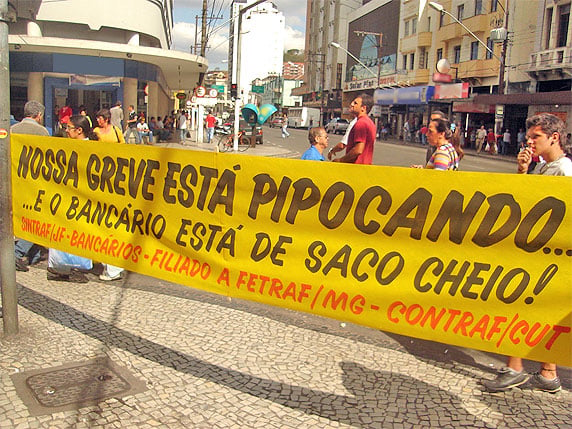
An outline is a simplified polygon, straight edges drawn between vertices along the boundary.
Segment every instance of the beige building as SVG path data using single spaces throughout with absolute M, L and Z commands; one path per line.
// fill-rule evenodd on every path
M 443 7 L 442 12 L 432 8 L 428 1 L 412 0 L 369 0 L 348 12 L 346 30 L 338 29 L 339 34 L 347 34 L 337 51 L 345 60 L 337 64 L 342 81 L 342 114 L 356 95 L 363 92 L 373 95 L 376 103 L 373 115 L 379 118 L 378 123 L 388 123 L 396 136 L 400 136 L 405 120 L 415 127 L 426 122 L 432 109 L 443 110 L 464 129 L 468 139 L 472 128 L 483 126 L 510 129 L 513 137 L 523 125 L 526 117 L 540 111 L 556 113 L 566 120 L 570 130 L 571 79 L 572 55 L 571 49 L 570 0 L 440 0 L 434 3 Z M 313 53 L 313 38 L 323 38 L 328 24 L 324 21 L 315 27 L 317 10 L 328 9 L 319 2 L 308 1 L 308 14 L 312 36 L 307 36 L 306 50 Z M 307 61 L 306 92 L 316 87 L 321 77 L 319 69 L 311 68 L 310 56 Z M 325 91 L 333 91 L 333 83 L 326 72 Z M 439 71 L 436 67 L 440 60 L 447 60 L 449 67 Z M 334 9 L 339 4 L 348 4 L 342 0 L 330 1 L 328 7 Z M 313 102 L 305 96 L 304 106 Z

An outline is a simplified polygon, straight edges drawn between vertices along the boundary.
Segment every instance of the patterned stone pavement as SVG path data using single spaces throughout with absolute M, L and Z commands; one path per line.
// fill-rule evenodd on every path
M 493 376 L 494 368 L 502 365 L 503 357 L 400 336 L 327 319 L 214 295 L 131 273 L 123 280 L 110 283 L 99 282 L 92 274 L 88 284 L 48 282 L 43 267 L 32 267 L 28 273 L 18 272 L 20 333 L 12 338 L 0 337 L 0 428 L 404 428 L 529 428 L 571 428 L 572 416 L 571 372 L 569 367 L 559 370 L 566 389 L 554 395 L 517 389 L 501 394 L 488 394 L 481 390 L 478 379 Z M 33 416 L 17 394 L 11 374 L 88 360 L 105 356 L 146 384 L 147 389 L 142 393 L 103 400 L 93 405 Z M 531 372 L 537 368 L 536 362 L 526 362 Z

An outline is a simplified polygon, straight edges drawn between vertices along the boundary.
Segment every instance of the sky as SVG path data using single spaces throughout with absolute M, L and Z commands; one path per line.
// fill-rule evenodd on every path
M 173 14 L 174 18 L 173 39 L 172 49 L 183 51 L 189 53 L 195 39 L 195 16 L 202 14 L 202 0 L 174 0 L 174 7 Z M 218 20 L 214 20 L 213 27 L 220 29 L 210 37 L 206 56 L 209 62 L 209 70 L 219 69 L 226 70 L 228 65 L 222 61 L 228 59 L 228 38 L 230 6 L 232 0 L 208 0 L 209 9 L 213 7 L 215 11 L 219 11 L 224 17 Z M 285 50 L 294 49 L 304 49 L 304 41 L 306 6 L 306 0 L 274 0 L 273 2 L 285 17 Z M 199 27 L 198 32 L 200 36 L 200 17 L 198 23 Z

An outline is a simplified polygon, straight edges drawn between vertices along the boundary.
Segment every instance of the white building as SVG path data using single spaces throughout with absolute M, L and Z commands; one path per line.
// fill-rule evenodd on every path
M 150 116 L 165 115 L 177 106 L 176 92 L 192 90 L 197 84 L 200 73 L 206 71 L 208 64 L 205 58 L 182 52 L 170 50 L 173 24 L 172 12 L 173 0 L 99 0 L 95 3 L 88 0 L 31 1 L 11 0 L 9 11 L 9 31 L 11 103 L 12 113 L 20 118 L 26 100 L 38 100 L 46 106 L 46 126 L 51 127 L 54 121 L 54 108 L 68 103 L 75 113 L 80 105 L 85 105 L 91 115 L 101 108 L 113 106 L 120 99 L 125 110 L 130 103 Z
M 253 3 L 255 0 L 234 0 L 231 7 L 231 13 L 235 18 L 231 23 L 230 29 L 231 39 L 229 45 L 230 78 L 232 83 L 237 83 L 245 98 L 250 91 L 252 80 L 261 79 L 269 75 L 280 75 L 282 72 L 284 44 L 285 20 L 283 15 L 272 2 L 266 2 L 256 6 L 242 14 L 240 36 L 238 36 L 238 20 L 239 10 Z M 240 40 L 240 49 L 237 50 L 236 40 Z M 236 81 L 238 63 L 238 70 L 239 82 Z M 238 55 L 240 50 L 240 59 L 237 63 Z

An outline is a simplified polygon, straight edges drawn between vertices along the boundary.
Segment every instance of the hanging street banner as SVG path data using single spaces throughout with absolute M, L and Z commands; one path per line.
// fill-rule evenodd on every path
M 305 161 L 21 135 L 12 135 L 12 174 L 14 229 L 17 237 L 148 275 L 207 291 L 356 323 L 385 331 L 471 348 L 571 366 L 572 254 L 572 178 L 509 174 L 444 172 L 406 168 L 352 165 Z

